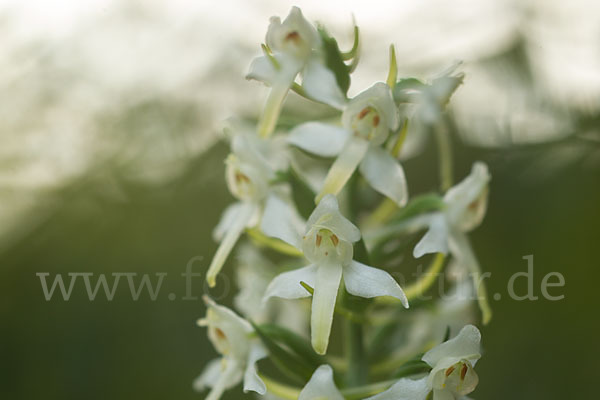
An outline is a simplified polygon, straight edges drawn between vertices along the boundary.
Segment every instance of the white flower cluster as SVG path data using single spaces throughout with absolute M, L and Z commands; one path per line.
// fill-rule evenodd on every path
M 205 297 L 208 315 L 198 323 L 208 327 L 209 338 L 222 357 L 210 363 L 195 383 L 196 390 L 211 389 L 207 399 L 217 400 L 225 390 L 243 382 L 243 389 L 276 398 L 308 400 L 356 398 L 371 399 L 441 400 L 462 399 L 474 390 L 479 380 L 473 369 L 480 356 L 480 332 L 460 316 L 473 302 L 440 299 L 435 307 L 418 308 L 406 319 L 409 302 L 432 286 L 429 279 L 414 282 L 402 288 L 387 270 L 394 267 L 375 254 L 377 248 L 396 246 L 403 234 L 427 230 L 412 252 L 415 258 L 434 253 L 432 268 L 439 272 L 449 256 L 456 267 L 456 293 L 476 293 L 485 324 L 491 316 L 484 289 L 479 283 L 480 270 L 466 234 L 480 224 L 486 211 L 489 174 L 485 163 L 475 162 L 470 175 L 438 196 L 418 196 L 409 200 L 407 179 L 399 160 L 403 143 L 443 126 L 445 105 L 462 81 L 462 74 L 453 75 L 454 68 L 427 83 L 413 78 L 397 79 L 396 57 L 391 47 L 390 70 L 386 82 L 378 82 L 351 99 L 346 98 L 351 73 L 359 57 L 359 31 L 355 26 L 355 44 L 350 52 L 342 52 L 323 27 L 314 27 L 295 6 L 285 20 L 272 17 L 261 56 L 253 61 L 247 78 L 261 81 L 271 88 L 261 117 L 253 127 L 238 122 L 228 131 L 232 150 L 226 161 L 226 184 L 237 202 L 227 208 L 213 234 L 220 244 L 207 272 L 207 284 L 215 287 L 219 273 L 244 232 L 252 241 L 240 251 L 236 305 L 247 319 Z M 285 100 L 291 90 L 325 113 L 323 117 L 286 125 L 280 117 Z M 291 382 L 276 380 L 258 372 L 258 360 L 288 374 Z M 344 357 L 331 355 L 330 346 L 340 335 L 346 338 Z M 336 332 L 335 315 L 346 321 L 344 333 Z M 394 333 L 404 328 L 406 343 L 396 343 Z M 448 334 L 459 325 L 460 332 L 450 340 Z M 367 338 L 373 337 L 373 349 L 367 348 Z M 310 298 L 311 302 L 279 300 Z M 439 334 L 449 328 L 444 342 Z M 304 329 L 310 320 L 310 338 Z M 375 348 L 386 349 L 378 357 Z

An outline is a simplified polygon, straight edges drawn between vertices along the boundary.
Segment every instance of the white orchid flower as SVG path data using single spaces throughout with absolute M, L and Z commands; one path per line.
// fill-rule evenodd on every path
M 474 323 L 477 319 L 474 304 L 474 291 L 472 282 L 469 280 L 461 281 L 440 299 L 436 300 L 432 307 L 423 307 L 407 315 L 406 319 L 401 320 L 400 324 L 407 329 L 402 345 L 396 348 L 388 357 L 392 359 L 409 359 L 434 343 L 438 342 L 445 334 L 448 328 L 453 336 L 457 334 L 465 325 Z
M 266 42 L 273 55 L 266 55 L 253 59 L 247 78 L 261 81 L 270 86 L 271 90 L 258 129 L 259 135 L 266 137 L 270 135 L 274 129 L 285 97 L 298 74 L 302 75 L 302 87 L 308 96 L 316 100 L 341 109 L 347 100 L 339 87 L 334 74 L 324 65 L 322 53 L 322 40 L 317 30 L 310 22 L 306 20 L 298 7 L 293 7 L 283 23 L 279 17 L 272 17 L 266 37 Z
M 464 400 L 466 395 L 474 391 L 478 383 L 478 377 L 473 368 L 481 356 L 480 349 L 481 334 L 475 326 L 467 325 L 452 339 L 435 347 L 426 353 L 421 359 L 433 368 L 427 377 L 417 380 L 405 378 L 401 379 L 387 390 L 365 400 L 426 400 L 430 392 L 433 391 L 433 400 Z
M 404 171 L 398 161 L 382 147 L 390 132 L 396 130 L 399 122 L 397 109 L 392 96 L 391 89 L 384 83 L 378 82 L 352 99 L 343 110 L 341 127 L 315 122 L 306 123 L 298 126 L 291 131 L 288 139 L 290 143 L 310 153 L 325 157 L 338 156 L 329 171 L 319 195 L 317 201 L 327 194 L 338 194 L 351 176 L 357 167 L 364 177 L 375 190 L 388 197 L 401 206 L 407 204 L 408 192 Z
M 328 365 L 322 365 L 316 369 L 309 381 L 302 390 L 297 400 L 319 400 L 323 399 L 332 400 L 344 400 L 343 396 L 336 386 L 333 377 L 333 369 Z
M 271 297 L 279 297 L 289 299 L 305 298 L 311 295 L 300 282 L 314 288 L 311 313 L 311 339 L 313 347 L 318 354 L 325 354 L 327 350 L 338 290 L 343 277 L 347 292 L 353 295 L 368 298 L 379 296 L 393 296 L 400 300 L 404 306 L 409 307 L 404 292 L 394 279 L 385 271 L 365 265 L 353 260 L 353 243 L 361 239 L 360 231 L 340 213 L 336 196 L 326 195 L 315 209 L 307 221 L 305 233 L 303 237 L 289 229 L 283 229 L 273 235 L 301 249 L 311 265 L 278 275 L 268 286 L 265 296 L 265 300 Z M 277 219 L 265 213 L 263 220 Z
M 464 265 L 470 272 L 476 287 L 478 300 L 483 314 L 483 322 L 487 323 L 491 317 L 491 311 L 488 304 L 484 286 L 480 281 L 480 268 L 466 234 L 480 224 L 485 214 L 487 206 L 488 184 L 491 178 L 485 163 L 477 162 L 473 165 L 470 175 L 461 182 L 448 190 L 444 197 L 445 209 L 440 212 L 430 214 L 425 218 L 421 218 L 429 227 L 428 231 L 414 248 L 413 255 L 417 258 L 430 253 L 451 253 L 457 260 L 460 265 Z
M 217 276 L 245 228 L 257 226 L 261 219 L 261 215 L 265 208 L 271 205 L 286 209 L 278 225 L 286 224 L 285 218 L 293 219 L 288 224 L 299 223 L 289 204 L 282 198 L 284 194 L 273 189 L 270 183 L 276 176 L 275 170 L 284 169 L 285 158 L 280 155 L 281 150 L 274 141 L 266 141 L 257 137 L 254 133 L 243 132 L 233 136 L 231 142 L 232 152 L 226 160 L 226 181 L 231 194 L 239 200 L 227 208 L 213 232 L 214 239 L 220 243 L 207 272 L 207 281 L 211 287 L 215 285 Z
M 409 120 L 407 134 L 399 156 L 400 160 L 407 160 L 421 153 L 427 142 L 431 128 L 437 124 L 443 117 L 444 112 L 451 96 L 462 83 L 464 78 L 464 74 L 455 72 L 461 63 L 456 62 L 444 71 L 431 78 L 428 83 L 421 84 L 417 87 L 411 87 L 401 91 L 401 93 L 407 96 L 407 101 L 400 100 L 400 116 Z
M 204 299 L 207 305 L 207 313 L 205 318 L 198 321 L 199 326 L 208 326 L 208 338 L 222 357 L 209 362 L 202 374 L 194 381 L 194 387 L 198 392 L 208 388 L 212 388 L 205 400 L 218 400 L 225 390 L 229 389 L 243 381 L 244 392 L 253 391 L 260 394 L 266 394 L 266 386 L 257 374 L 256 362 L 268 355 L 257 338 L 251 338 L 253 331 L 252 325 L 226 307 L 217 304 L 205 295 Z

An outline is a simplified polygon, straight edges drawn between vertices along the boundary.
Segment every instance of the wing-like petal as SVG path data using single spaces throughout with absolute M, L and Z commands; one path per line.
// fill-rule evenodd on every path
M 254 59 L 251 64 L 248 74 L 246 75 L 246 79 L 253 79 L 264 83 L 270 86 L 275 80 L 277 75 L 277 71 L 270 59 L 266 56 L 259 56 Z
M 421 359 L 434 368 L 444 358 L 473 359 L 472 365 L 480 356 L 480 347 L 481 335 L 478 329 L 472 325 L 466 325 L 459 333 L 457 336 L 435 347 L 427 352 Z
M 344 398 L 335 385 L 333 378 L 333 373 L 332 368 L 328 365 L 322 365 L 317 368 L 308 382 L 299 395 L 298 400 L 315 400 L 319 399 L 336 400 L 343 400 Z
M 314 289 L 317 279 L 317 268 L 313 263 L 311 265 L 291 271 L 282 273 L 273 279 L 267 288 L 263 301 L 264 302 L 272 297 L 278 297 L 288 299 L 295 299 L 309 297 L 310 293 L 299 283 L 303 282 Z
M 304 223 L 293 207 L 282 199 L 279 195 L 272 194 L 267 199 L 261 221 L 261 230 L 268 236 L 274 237 L 284 241 L 289 244 L 297 248 L 301 248 L 302 232 L 304 227 Z
M 245 372 L 244 375 L 244 385 L 243 392 L 253 391 L 262 395 L 266 393 L 266 385 L 259 376 L 257 371 L 256 364 L 260 359 L 267 357 L 267 351 L 259 344 L 254 344 L 251 348 L 249 354 Z
M 445 216 L 441 213 L 433 213 L 429 218 L 429 229 L 427 232 L 417 244 L 414 249 L 413 254 L 416 259 L 426 254 L 437 253 L 441 253 L 445 254 L 448 253 L 448 244 L 449 230 Z
M 343 148 L 351 133 L 343 128 L 318 122 L 309 122 L 297 126 L 289 133 L 288 142 L 310 153 L 324 157 L 332 157 L 338 155 Z
M 194 380 L 193 385 L 194 390 L 200 392 L 207 388 L 211 388 L 219 378 L 221 374 L 222 368 L 222 358 L 218 358 L 210 361 L 205 367 L 202 373 Z
M 346 99 L 339 87 L 335 76 L 333 72 L 324 66 L 320 59 L 316 57 L 311 57 L 306 66 L 303 73 L 303 77 L 302 86 L 309 97 L 320 102 L 324 103 L 341 110 L 346 103 Z
M 406 378 L 402 378 L 387 390 L 374 396 L 370 397 L 364 400 L 425 400 L 431 390 L 428 387 L 427 382 L 427 378 L 423 378 L 418 380 L 414 380 Z
M 225 367 L 222 372 L 217 379 L 213 384 L 211 390 L 205 399 L 206 400 L 219 400 L 224 391 L 233 387 L 239 383 L 242 379 L 242 370 L 237 363 L 231 360 L 226 360 Z
M 347 291 L 351 294 L 362 297 L 367 298 L 382 296 L 392 296 L 400 300 L 404 307 L 408 308 L 408 301 L 402 289 L 390 274 L 380 269 L 367 266 L 356 261 L 352 261 L 350 264 L 344 267 L 343 276 Z
M 397 160 L 392 157 L 389 153 L 379 146 L 370 146 L 363 159 L 360 165 L 360 172 L 374 189 L 392 200 L 401 207 L 407 203 L 408 199 L 408 190 L 405 175 L 402 167 Z

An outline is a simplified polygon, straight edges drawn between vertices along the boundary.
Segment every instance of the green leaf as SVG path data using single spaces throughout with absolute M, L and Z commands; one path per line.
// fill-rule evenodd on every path
M 449 324 L 446 329 L 445 335 L 444 336 L 444 340 L 443 338 L 442 343 L 448 341 L 450 338 L 451 330 Z
M 251 322 L 257 335 L 263 344 L 267 349 L 269 353 L 270 359 L 279 369 L 291 379 L 299 383 L 303 384 L 309 380 L 314 370 L 311 364 L 302 358 L 290 352 L 274 341 L 262 328 Z
M 315 369 L 321 365 L 327 363 L 326 358 L 317 354 L 312 347 L 311 343 L 307 340 L 294 332 L 275 324 L 261 324 L 260 329 L 262 333 L 271 339 L 284 345 L 296 355 L 302 358 Z
M 298 211 L 303 218 L 308 219 L 314 210 L 315 206 L 314 200 L 316 195 L 304 180 L 291 168 L 288 171 L 287 175 L 292 191 L 292 198 Z
M 335 39 L 329 35 L 323 26 L 319 26 L 318 30 L 323 42 L 323 47 L 325 58 L 325 65 L 334 73 L 338 85 L 344 94 L 346 94 L 350 86 L 350 71 L 348 66 L 344 62 L 343 56 Z
M 392 337 L 397 333 L 399 326 L 399 321 L 393 319 L 393 321 L 386 323 L 375 328 L 375 331 L 367 347 L 370 361 L 378 361 L 387 356 L 392 349 L 390 348 L 392 344 Z
M 416 196 L 403 208 L 399 209 L 397 213 L 393 216 L 391 221 L 397 223 L 420 214 L 432 211 L 437 211 L 442 210 L 445 206 L 445 204 L 442 197 L 434 193 Z
M 421 360 L 422 355 L 419 355 L 418 358 L 416 357 L 412 360 L 408 361 L 397 370 L 396 370 L 394 374 L 394 378 L 400 378 L 409 376 L 417 374 L 429 372 L 431 368 L 428 364 Z

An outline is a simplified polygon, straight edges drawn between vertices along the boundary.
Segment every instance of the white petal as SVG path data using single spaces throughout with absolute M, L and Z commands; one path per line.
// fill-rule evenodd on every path
M 430 392 L 430 389 L 427 384 L 427 377 L 418 380 L 414 380 L 406 378 L 401 379 L 387 390 L 374 396 L 370 397 L 364 400 L 425 400 Z
M 201 374 L 194 380 L 193 385 L 194 390 L 199 391 L 203 391 L 204 389 L 212 387 L 218 379 L 221 374 L 222 366 L 222 358 L 218 358 L 210 361 L 206 366 Z
M 246 79 L 252 79 L 260 81 L 265 83 L 271 86 L 276 79 L 277 75 L 277 71 L 272 62 L 267 56 L 261 56 L 255 58 L 252 62 L 248 74 L 246 75 Z
M 353 136 L 345 145 L 340 154 L 331 167 L 326 177 L 323 188 L 317 197 L 317 202 L 321 200 L 326 194 L 333 194 L 337 195 L 342 189 L 362 160 L 368 149 L 369 145 L 368 141 Z
M 491 178 L 486 164 L 477 161 L 473 166 L 470 174 L 458 184 L 448 190 L 444 197 L 447 207 L 447 214 L 453 226 L 457 227 L 464 232 L 471 230 L 481 223 L 486 210 L 487 200 L 487 186 Z
M 417 244 L 414 249 L 413 255 L 416 259 L 426 254 L 437 253 L 442 253 L 446 254 L 448 251 L 448 241 L 449 233 L 446 218 L 442 213 L 435 213 L 430 216 L 428 223 L 429 223 L 429 229 L 427 232 Z
M 297 126 L 289 133 L 288 142 L 310 153 L 324 157 L 332 157 L 338 155 L 343 148 L 351 133 L 340 127 L 317 122 L 309 122 Z
M 299 283 L 303 282 L 314 289 L 317 279 L 317 267 L 311 263 L 311 265 L 291 271 L 282 273 L 273 279 L 267 288 L 263 301 L 264 302 L 271 297 L 278 297 L 288 299 L 295 299 L 309 297 L 310 293 Z
M 333 378 L 333 373 L 332 368 L 328 365 L 322 365 L 317 368 L 308 382 L 299 395 L 298 400 L 315 400 L 319 399 L 336 400 L 344 400 L 344 398 L 335 385 Z
M 482 313 L 482 321 L 485 325 L 489 322 L 492 316 L 492 312 L 487 299 L 487 291 L 481 277 L 481 269 L 467 237 L 464 233 L 454 231 L 450 234 L 449 241 L 449 245 L 452 255 L 457 259 L 459 263 L 463 265 L 468 269 L 474 284 L 478 301 L 478 303 Z
M 445 358 L 473 359 L 475 362 L 480 356 L 480 347 L 481 335 L 478 329 L 472 325 L 466 325 L 459 333 L 456 337 L 435 347 L 427 352 L 421 359 L 430 365 L 430 366 L 435 367 L 438 362 Z
M 370 146 L 359 168 L 361 173 L 369 183 L 375 190 L 391 199 L 401 207 L 407 204 L 408 198 L 408 191 L 407 184 L 404 172 L 400 164 L 389 153 L 379 146 Z
M 306 225 L 308 230 L 315 228 L 319 228 L 328 229 L 338 236 L 341 240 L 353 243 L 360 240 L 361 235 L 359 229 L 341 214 L 339 210 L 339 205 L 336 197 L 330 194 L 323 197 L 309 218 Z
M 244 376 L 244 385 L 243 390 L 244 392 L 253 391 L 262 395 L 266 393 L 266 385 L 259 376 L 257 372 L 256 363 L 261 359 L 267 357 L 267 352 L 261 345 L 256 344 L 251 347 Z
M 235 362 L 227 359 L 226 363 L 225 368 L 214 384 L 211 390 L 205 399 L 206 400 L 217 400 L 220 398 L 224 391 L 233 387 L 239 383 L 242 379 L 242 372 L 243 372 Z
M 221 241 L 226 233 L 231 227 L 235 222 L 240 211 L 240 208 L 243 207 L 242 202 L 237 202 L 230 205 L 226 208 L 222 214 L 220 219 L 217 225 L 213 231 L 213 239 L 216 241 Z
M 222 268 L 226 260 L 241 234 L 253 217 L 256 212 L 256 205 L 252 203 L 242 203 L 233 221 L 214 255 L 208 270 L 206 278 L 209 286 L 213 287 L 216 283 L 216 277 Z
M 334 73 L 322 64 L 321 60 L 316 57 L 311 57 L 303 72 L 302 86 L 308 95 L 313 99 L 341 110 L 346 103 L 346 99 L 338 85 Z
M 305 224 L 292 206 L 284 201 L 279 196 L 272 194 L 267 198 L 261 222 L 261 229 L 266 235 L 280 239 L 293 246 L 300 249 L 302 244 L 302 232 Z
M 351 294 L 366 298 L 371 298 L 381 296 L 391 296 L 401 300 L 404 307 L 408 308 L 408 301 L 402 289 L 390 274 L 383 270 L 367 266 L 356 261 L 352 261 L 350 264 L 344 267 L 343 276 L 347 291 Z
M 314 350 L 319 354 L 325 354 L 327 350 L 333 319 L 333 315 L 338 291 L 342 274 L 342 268 L 340 265 L 323 263 L 317 266 L 317 280 L 314 289 L 311 312 L 311 340 Z

